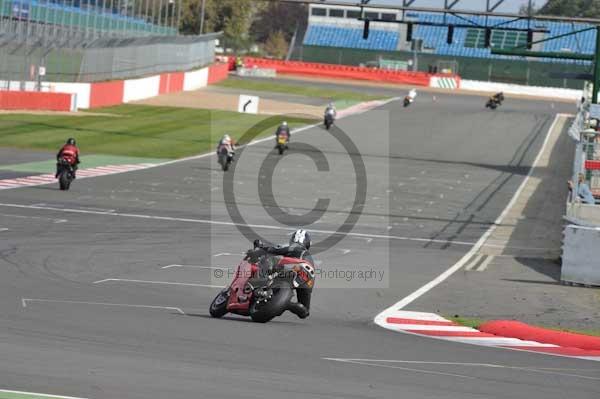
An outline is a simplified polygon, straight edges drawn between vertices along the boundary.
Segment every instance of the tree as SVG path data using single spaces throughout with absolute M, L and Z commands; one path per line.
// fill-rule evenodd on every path
M 258 11 L 251 28 L 251 33 L 253 38 L 260 43 L 266 43 L 274 32 L 278 31 L 282 32 L 286 41 L 290 41 L 297 27 L 306 25 L 307 21 L 308 9 L 305 5 L 300 4 L 282 3 L 270 3 Z
M 538 13 L 545 15 L 551 15 L 573 17 L 577 17 L 600 18 L 600 0 L 550 0 L 542 7 L 541 7 Z
M 279 30 L 272 33 L 267 40 L 264 45 L 264 50 L 267 54 L 272 56 L 276 58 L 282 59 L 286 56 L 288 49 L 288 43 L 283 32 Z

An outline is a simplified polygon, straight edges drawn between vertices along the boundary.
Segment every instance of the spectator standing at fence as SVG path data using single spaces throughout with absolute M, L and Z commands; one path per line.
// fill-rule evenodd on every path
M 578 179 L 577 198 L 581 198 L 581 202 L 588 204 L 595 204 L 595 199 L 592 192 L 589 187 L 585 182 L 585 178 L 583 173 L 578 174 Z M 573 187 L 573 182 L 569 180 L 568 185 L 569 189 L 572 193 Z

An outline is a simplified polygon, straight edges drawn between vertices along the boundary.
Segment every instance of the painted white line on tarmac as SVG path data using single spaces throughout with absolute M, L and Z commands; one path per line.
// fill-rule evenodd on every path
M 364 365 L 374 367 L 390 368 L 419 373 L 436 375 L 456 377 L 468 379 L 476 379 L 476 377 L 460 374 L 440 372 L 429 370 L 419 369 L 397 366 L 389 364 L 383 364 L 371 363 L 372 361 L 365 361 L 353 359 L 326 358 L 325 358 L 321 359 L 327 360 L 345 363 Z
M 476 270 L 477 271 L 482 272 L 480 271 L 485 271 L 491 262 L 494 258 L 494 256 L 492 255 L 488 255 L 487 257 L 482 263 Z
M 388 314 L 403 308 L 431 290 L 444 281 L 458 270 L 460 270 L 471 257 L 476 254 L 495 230 L 498 225 L 502 224 L 504 219 L 516 202 L 529 180 L 533 172 L 536 168 L 546 148 L 553 131 L 559 119 L 565 116 L 564 114 L 556 114 L 554 119 L 546 134 L 544 141 L 527 175 L 523 180 L 507 205 L 499 216 L 495 221 L 467 253 L 456 263 L 437 277 L 396 303 L 384 310 L 375 317 L 374 322 L 383 327 Z
M 191 286 L 211 288 L 223 288 L 226 286 L 216 285 L 212 285 L 197 283 L 188 283 L 172 282 L 162 281 L 142 280 L 130 279 L 110 278 L 101 280 L 95 281 L 94 280 L 93 284 L 98 284 L 108 282 L 128 282 L 132 283 L 153 284 L 174 285 L 187 286 Z
M 465 270 L 470 271 L 481 259 L 484 255 L 480 254 L 476 256 L 475 256 L 472 261 L 468 263 L 465 267 Z
M 561 371 L 580 371 L 581 369 L 575 368 L 571 369 L 565 368 L 559 368 L 555 369 L 520 366 L 513 366 L 497 364 L 477 363 L 423 361 L 407 360 L 372 359 L 356 359 L 334 358 L 329 358 L 325 357 L 324 360 L 352 363 L 352 362 L 360 364 L 371 365 L 375 365 L 372 363 L 408 364 L 427 365 L 450 366 L 457 366 L 481 368 L 485 368 L 508 369 L 526 371 L 536 373 L 555 375 L 579 378 L 593 380 L 600 380 L 600 378 L 582 375 L 558 372 Z M 586 371 L 590 369 L 582 369 Z
M 43 210 L 68 213 L 75 213 L 105 216 L 122 217 L 142 219 L 182 222 L 215 225 L 241 227 L 248 227 L 256 229 L 262 229 L 284 231 L 292 233 L 294 230 L 289 227 L 284 227 L 269 225 L 248 224 L 202 219 L 174 217 L 144 214 L 138 214 L 100 211 L 86 210 L 77 208 L 71 209 L 46 206 L 15 204 L 10 203 L 0 203 L 0 206 L 13 208 Z M 471 242 L 448 240 L 380 234 L 362 233 L 353 232 L 343 233 L 338 231 L 328 230 L 311 229 L 311 233 L 329 235 L 339 235 L 351 237 L 419 242 L 426 243 L 433 243 L 445 245 L 473 246 L 477 243 Z M 548 248 L 531 248 L 509 247 L 501 245 L 502 248 L 548 250 Z M 489 247 L 495 247 L 495 245 L 485 245 Z
M 0 389 L 0 393 L 3 393 L 19 395 L 27 395 L 38 398 L 48 398 L 71 399 L 86 399 L 88 398 L 79 397 L 65 396 L 48 394 L 32 392 L 20 391 L 12 390 Z M 25 399 L 27 398 L 22 398 Z
M 147 305 L 144 305 L 113 303 L 96 302 L 82 301 L 66 300 L 44 299 L 26 298 L 22 298 L 22 307 L 27 307 L 27 302 L 37 302 L 56 303 L 79 304 L 91 305 L 108 306 L 125 307 L 138 308 L 157 309 L 172 310 L 176 311 L 181 314 L 185 315 L 185 312 L 181 309 L 177 307 Z
M 180 268 L 193 268 L 200 269 L 219 270 L 232 270 L 231 268 L 225 267 L 206 266 L 194 265 L 193 265 L 192 265 L 170 264 L 172 265 L 168 265 L 161 267 L 161 269 Z

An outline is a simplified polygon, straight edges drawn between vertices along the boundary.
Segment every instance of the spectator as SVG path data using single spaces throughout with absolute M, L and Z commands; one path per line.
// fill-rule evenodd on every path
M 581 199 L 581 202 L 588 204 L 595 204 L 595 199 L 589 187 L 585 181 L 584 174 L 580 173 L 578 176 L 578 184 L 577 197 Z M 573 189 L 573 182 L 568 180 L 568 186 L 571 193 Z

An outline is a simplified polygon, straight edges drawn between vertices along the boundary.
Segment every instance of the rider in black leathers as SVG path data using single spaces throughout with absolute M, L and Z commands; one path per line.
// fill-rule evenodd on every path
M 308 260 L 314 267 L 314 261 L 309 251 L 311 242 L 309 233 L 301 229 L 295 232 L 291 237 L 289 245 L 269 247 L 270 246 L 264 246 L 260 240 L 255 240 L 254 245 L 254 250 L 248 251 L 248 256 L 257 259 L 260 270 L 260 276 L 265 277 L 270 274 L 273 268 L 279 261 L 278 256 L 282 256 Z M 296 290 L 298 303 L 291 302 L 288 308 L 292 313 L 296 314 L 299 318 L 303 319 L 309 316 L 310 302 L 311 300 L 312 288 L 300 288 Z

